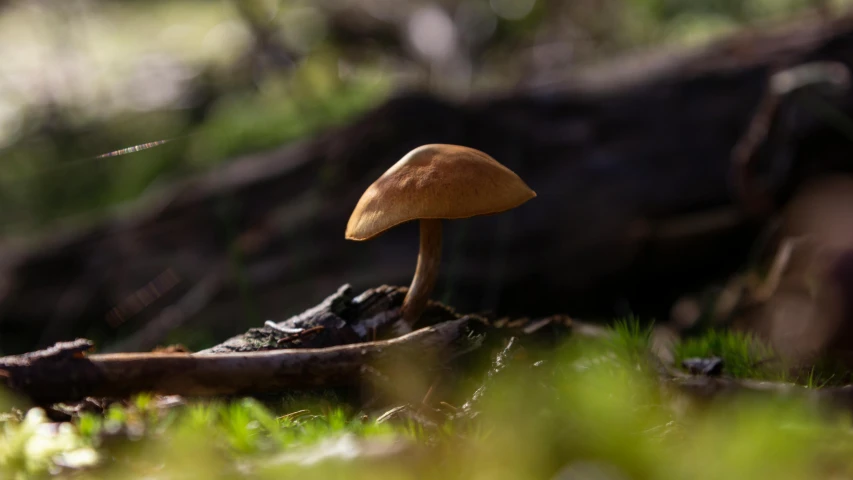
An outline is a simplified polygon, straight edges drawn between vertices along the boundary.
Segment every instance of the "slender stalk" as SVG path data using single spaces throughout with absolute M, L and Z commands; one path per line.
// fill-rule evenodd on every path
M 425 308 L 435 284 L 441 259 L 442 228 L 440 219 L 420 219 L 420 249 L 415 274 L 402 306 L 402 318 L 410 326 L 414 326 Z

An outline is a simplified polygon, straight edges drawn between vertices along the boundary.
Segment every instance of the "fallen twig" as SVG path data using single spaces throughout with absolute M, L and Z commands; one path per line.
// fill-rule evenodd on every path
M 487 373 L 482 384 L 473 394 L 471 398 L 460 408 L 461 412 L 457 415 L 472 418 L 476 416 L 482 403 L 482 399 L 487 395 L 490 387 L 494 384 L 495 380 L 510 364 L 513 356 L 519 349 L 518 343 L 516 337 L 511 337 L 504 348 L 495 356 L 491 367 Z
M 170 395 L 194 396 L 265 393 L 296 388 L 332 387 L 359 384 L 363 367 L 391 361 L 404 356 L 428 357 L 438 363 L 448 361 L 476 346 L 478 338 L 470 336 L 472 317 L 462 318 L 425 328 L 395 339 L 318 349 L 212 354 L 179 354 L 131 353 L 82 355 L 80 350 L 89 347 L 89 342 L 73 342 L 33 354 L 0 358 L 0 369 L 9 374 L 4 383 L 40 403 L 78 400 L 87 397 L 125 397 L 142 391 Z

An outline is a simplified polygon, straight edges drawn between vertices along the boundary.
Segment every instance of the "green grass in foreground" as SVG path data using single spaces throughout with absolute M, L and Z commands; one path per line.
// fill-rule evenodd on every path
M 475 424 L 447 423 L 432 429 L 405 423 L 376 424 L 376 415 L 347 410 L 327 400 L 313 405 L 287 403 L 275 409 L 250 399 L 227 402 L 206 402 L 165 410 L 155 408 L 149 396 L 139 396 L 127 407 L 111 407 L 104 417 L 86 414 L 56 431 L 49 428 L 38 410 L 31 410 L 23 421 L 18 414 L 0 419 L 0 478 L 40 478 L 64 464 L 93 465 L 72 477 L 109 479 L 238 478 L 275 479 L 298 475 L 300 479 L 355 478 L 387 479 L 414 478 L 507 479 L 558 478 L 705 479 L 732 478 L 755 479 L 843 478 L 853 475 L 853 424 L 847 415 L 820 412 L 793 400 L 734 399 L 704 407 L 688 404 L 662 388 L 643 360 L 649 333 L 630 321 L 617 324 L 613 338 L 594 341 L 587 339 L 572 340 L 537 367 L 518 366 L 506 373 L 489 395 Z M 375 445 L 411 444 L 412 452 L 383 459 L 348 458 L 356 453 L 352 439 L 362 439 Z M 704 345 L 726 346 L 717 352 L 734 360 L 743 353 L 738 339 L 709 337 Z M 684 354 L 705 353 L 696 345 L 682 347 Z

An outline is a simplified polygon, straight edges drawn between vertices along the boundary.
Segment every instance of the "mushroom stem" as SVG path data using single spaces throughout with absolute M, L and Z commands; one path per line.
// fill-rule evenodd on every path
M 426 306 L 436 281 L 441 258 L 442 228 L 441 219 L 420 219 L 420 249 L 415 274 L 402 306 L 402 317 L 405 323 L 411 327 L 416 323 Z

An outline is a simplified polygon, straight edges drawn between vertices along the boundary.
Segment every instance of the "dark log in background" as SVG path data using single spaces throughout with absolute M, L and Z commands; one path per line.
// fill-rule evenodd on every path
M 209 344 L 269 319 L 281 320 L 322 300 L 343 283 L 351 283 L 357 291 L 382 284 L 408 284 L 415 265 L 418 244 L 416 224 L 403 225 L 367 243 L 345 242 L 343 234 L 348 217 L 362 191 L 405 152 L 424 143 L 457 143 L 486 151 L 518 173 L 539 195 L 534 201 L 503 215 L 446 222 L 444 261 L 434 298 L 469 313 L 486 310 L 516 316 L 561 313 L 605 319 L 632 313 L 665 319 L 675 297 L 740 269 L 768 217 L 740 215 L 731 184 L 731 152 L 751 121 L 773 68 L 821 59 L 853 65 L 853 20 L 848 18 L 828 23 L 806 23 L 763 35 L 743 35 L 692 53 L 630 63 L 580 72 L 568 80 L 459 104 L 418 93 L 402 94 L 349 124 L 293 146 L 237 160 L 210 174 L 174 185 L 114 219 L 85 229 L 55 234 L 39 242 L 0 246 L 0 349 L 8 355 L 78 336 L 107 340 L 131 335 L 153 319 L 166 326 L 188 316 L 185 328 L 209 332 Z M 851 139 L 794 98 L 783 103 L 779 116 L 794 119 L 773 130 L 757 155 L 763 163 L 788 155 L 794 164 L 775 196 L 781 204 L 805 178 L 851 168 Z M 181 282 L 120 325 L 107 322 L 110 310 L 167 270 Z M 729 207 L 736 213 L 730 222 L 694 235 L 669 235 L 668 222 Z M 850 95 L 832 102 L 844 115 L 853 112 Z

